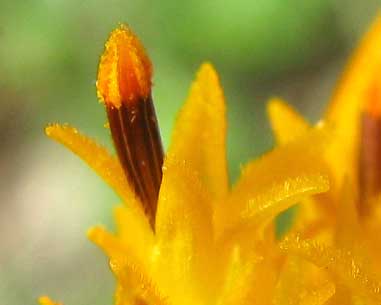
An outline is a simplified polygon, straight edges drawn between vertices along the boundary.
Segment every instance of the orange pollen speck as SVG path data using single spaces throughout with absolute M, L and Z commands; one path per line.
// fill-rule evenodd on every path
M 105 45 L 105 50 L 101 57 L 98 70 L 98 74 L 96 86 L 98 98 L 107 105 L 119 108 L 124 103 L 136 102 L 149 96 L 151 91 L 152 65 L 142 45 L 136 35 L 132 32 L 130 28 L 123 24 L 113 31 Z

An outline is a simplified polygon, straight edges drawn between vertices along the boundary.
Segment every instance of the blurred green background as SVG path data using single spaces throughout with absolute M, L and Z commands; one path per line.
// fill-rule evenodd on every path
M 198 66 L 205 60 L 211 61 L 219 71 L 227 99 L 229 124 L 228 155 L 232 182 L 237 177 L 241 164 L 271 148 L 273 142 L 265 111 L 266 100 L 272 96 L 282 96 L 313 121 L 317 119 L 328 99 L 347 56 L 381 5 L 380 1 L 332 0 L 197 0 L 125 1 L 22 0 L 0 2 L 0 144 L 0 303 L 6 305 L 34 304 L 36 297 L 42 294 L 48 294 L 68 305 L 112 304 L 113 280 L 104 255 L 86 239 L 85 232 L 91 225 L 101 223 L 112 228 L 112 206 L 118 203 L 118 199 L 95 174 L 74 156 L 44 136 L 42 127 L 50 122 L 69 122 L 111 147 L 108 132 L 103 128 L 105 117 L 102 105 L 98 104 L 95 93 L 95 81 L 98 59 L 109 32 L 120 22 L 128 22 L 146 45 L 155 67 L 154 96 L 165 145 L 168 145 L 171 129 L 176 113 L 186 97 L 189 85 Z

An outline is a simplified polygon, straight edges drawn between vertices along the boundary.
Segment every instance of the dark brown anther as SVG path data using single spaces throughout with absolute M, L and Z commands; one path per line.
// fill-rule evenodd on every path
M 159 130 L 151 94 L 151 87 L 152 69 L 150 61 L 138 39 L 127 26 L 123 26 L 113 31 L 105 46 L 105 50 L 101 58 L 98 71 L 97 92 L 100 99 L 105 105 L 112 137 L 121 164 L 128 180 L 141 200 L 144 209 L 154 230 L 158 196 L 162 177 L 163 152 Z
M 381 88 L 375 84 L 370 90 L 369 101 L 367 107 L 363 113 L 361 120 L 361 130 L 359 158 L 359 212 L 362 217 L 368 215 L 371 211 L 372 200 L 377 196 L 381 195 Z
M 156 213 L 158 194 L 160 188 L 162 173 L 163 151 L 155 113 L 151 97 L 146 100 L 141 100 L 136 103 L 124 103 L 118 108 L 112 106 L 106 108 L 112 136 L 121 164 L 130 182 L 143 203 L 146 214 L 148 215 L 152 226 L 154 225 L 154 218 Z

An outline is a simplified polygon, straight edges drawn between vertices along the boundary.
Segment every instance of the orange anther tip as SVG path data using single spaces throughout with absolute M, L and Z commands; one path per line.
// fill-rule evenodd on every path
M 96 85 L 98 98 L 107 105 L 110 105 L 119 108 L 124 103 L 136 102 L 149 96 L 151 91 L 152 66 L 150 60 L 145 51 L 143 46 L 137 37 L 127 25 L 122 24 L 119 27 L 112 31 L 105 45 L 105 49 L 100 59 L 97 81 Z

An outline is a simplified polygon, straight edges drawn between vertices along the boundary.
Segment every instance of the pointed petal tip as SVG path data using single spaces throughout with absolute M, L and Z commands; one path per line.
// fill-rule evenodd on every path
M 97 242 L 101 236 L 100 232 L 104 230 L 105 229 L 101 226 L 93 226 L 88 229 L 86 233 L 88 239 L 93 242 L 97 244 L 99 243 Z
M 214 66 L 211 62 L 207 61 L 205 61 L 200 65 L 199 70 L 200 71 L 205 71 L 212 72 L 216 72 L 216 70 Z
M 215 82 L 219 82 L 219 76 L 217 71 L 213 65 L 210 62 L 206 61 L 207 62 L 203 62 L 199 68 L 197 74 L 197 80 L 202 81 L 208 82 L 208 80 L 212 80 Z
M 275 136 L 278 143 L 283 144 L 295 139 L 301 136 L 306 133 L 309 128 L 309 124 L 292 106 L 287 103 L 282 99 L 277 97 L 272 97 L 269 101 L 267 105 L 267 112 L 273 132 Z
M 176 156 L 176 160 L 185 160 L 198 172 L 203 183 L 213 196 L 216 196 L 216 201 L 221 200 L 226 194 L 228 190 L 228 180 L 226 158 L 226 107 L 224 95 L 219 79 L 218 75 L 214 68 L 208 61 L 201 65 L 193 82 L 187 99 L 179 114 L 173 131 L 171 143 L 167 155 Z
M 380 75 L 379 72 L 381 65 L 381 11 L 379 10 L 374 19 L 370 24 L 367 31 L 363 35 L 354 51 L 350 57 L 349 61 L 340 78 L 325 114 L 326 118 L 333 121 L 339 122 L 343 125 L 343 129 L 347 130 L 354 127 L 353 120 L 357 120 L 357 113 L 365 107 L 364 103 L 367 99 L 365 95 L 367 94 L 372 83 Z
M 274 111 L 278 111 L 278 109 L 284 108 L 289 106 L 286 101 L 279 97 L 275 97 L 277 96 L 269 98 L 269 99 L 266 106 L 268 114 L 271 115 Z

